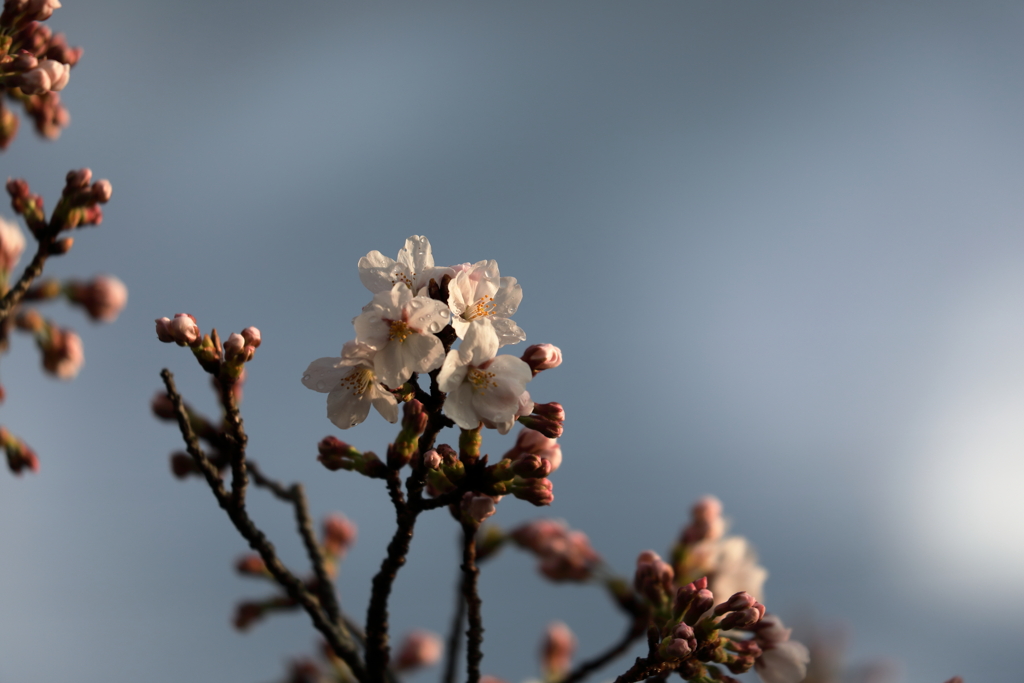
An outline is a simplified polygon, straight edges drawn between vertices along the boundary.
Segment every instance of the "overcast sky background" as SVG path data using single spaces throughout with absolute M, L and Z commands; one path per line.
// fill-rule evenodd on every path
M 563 402 L 569 417 L 550 510 L 507 499 L 494 520 L 507 526 L 540 516 L 559 516 L 586 530 L 611 565 L 629 574 L 640 550 L 669 548 L 696 497 L 713 492 L 723 500 L 734 531 L 751 539 L 770 573 L 765 602 L 789 621 L 807 614 L 849 626 L 852 663 L 895 660 L 908 681 L 1024 681 L 1018 650 L 1024 631 L 1024 191 L 1024 6 L 1011 2 L 900 2 L 394 3 L 68 0 L 48 23 L 86 51 L 63 95 L 74 121 L 57 144 L 40 141 L 27 126 L 1 159 L 2 175 L 24 177 L 52 208 L 68 169 L 89 166 L 115 188 L 101 228 L 80 234 L 70 255 L 46 265 L 53 277 L 116 273 L 130 288 L 129 306 L 114 326 L 95 326 L 60 305 L 45 311 L 82 334 L 88 362 L 70 385 L 44 377 L 31 341 L 18 337 L 3 364 L 3 423 L 39 450 L 40 474 L 0 480 L 0 681 L 230 681 L 268 683 L 282 676 L 287 658 L 312 651 L 317 639 L 305 616 L 277 617 L 241 635 L 229 627 L 235 602 L 269 590 L 233 574 L 231 564 L 246 548 L 203 484 L 172 479 L 166 455 L 181 446 L 175 429 L 148 414 L 162 367 L 170 367 L 192 404 L 212 412 L 213 396 L 189 352 L 156 341 L 152 319 L 185 310 L 225 334 L 254 324 L 264 332 L 242 404 L 253 458 L 278 479 L 305 481 L 316 516 L 339 509 L 359 524 L 360 536 L 339 580 L 345 610 L 359 616 L 395 521 L 382 484 L 318 466 L 315 445 L 326 434 L 342 435 L 325 418 L 324 398 L 298 382 L 310 360 L 337 354 L 368 294 L 358 281 L 356 261 L 373 248 L 393 257 L 409 234 L 427 235 L 444 264 L 493 258 L 524 287 L 518 321 L 532 342 L 559 344 L 566 362 L 529 385 L 536 400 Z M 484 567 L 485 671 L 515 683 L 536 673 L 534 653 L 543 625 L 560 617 L 578 633 L 584 658 L 619 637 L 622 620 L 596 587 L 554 587 L 537 577 L 533 559 L 508 551 Z M 393 631 L 447 627 L 458 561 L 454 525 L 441 513 L 423 517 L 391 602 Z M 253 515 L 293 566 L 305 566 L 289 510 L 258 490 L 251 495 Z M 382 452 L 395 429 L 376 416 L 343 436 L 360 448 Z M 509 441 L 488 434 L 484 451 L 501 454 Z M 610 680 L 628 666 L 623 658 L 595 680 Z

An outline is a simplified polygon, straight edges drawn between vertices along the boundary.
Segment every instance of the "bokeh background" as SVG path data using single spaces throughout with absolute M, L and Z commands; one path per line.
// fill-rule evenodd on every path
M 537 400 L 563 402 L 569 415 L 552 508 L 539 510 L 510 498 L 494 520 L 506 525 L 549 514 L 586 530 L 609 563 L 628 574 L 642 549 L 667 550 L 698 495 L 718 494 L 736 532 L 751 539 L 768 569 L 767 605 L 784 617 L 847 624 L 853 667 L 886 660 L 909 681 L 1023 681 L 1019 643 L 1024 634 L 1024 140 L 1024 6 L 1014 2 L 860 2 L 432 3 L 67 0 L 49 23 L 86 51 L 63 94 L 74 120 L 58 144 L 37 140 L 27 128 L 0 161 L 2 175 L 24 177 L 53 205 L 68 169 L 88 166 L 115 186 L 104 224 L 46 267 L 55 277 L 114 272 L 131 288 L 128 307 L 114 326 L 94 326 L 76 312 L 52 305 L 46 311 L 83 335 L 88 363 L 70 385 L 43 376 L 30 340 L 18 337 L 2 366 L 7 396 L 0 420 L 39 450 L 42 472 L 0 481 L 0 681 L 275 681 L 290 657 L 313 651 L 317 638 L 303 615 L 277 617 L 241 635 L 229 627 L 235 602 L 270 591 L 234 575 L 230 564 L 246 548 L 201 482 L 173 480 L 166 455 L 180 444 L 176 430 L 148 414 L 161 367 L 171 367 L 192 404 L 212 411 L 214 398 L 189 352 L 156 341 L 152 319 L 184 310 L 225 333 L 256 324 L 264 333 L 242 404 L 253 456 L 272 476 L 306 482 L 316 515 L 340 509 L 358 523 L 361 535 L 339 578 L 344 608 L 359 616 L 394 522 L 382 484 L 318 466 L 315 442 L 338 431 L 325 418 L 324 398 L 298 382 L 310 360 L 337 354 L 368 294 L 357 280 L 356 261 L 373 248 L 393 257 L 409 234 L 427 234 L 441 263 L 495 259 L 526 293 L 516 319 L 533 341 L 562 347 L 566 363 L 529 386 Z M 533 559 L 507 551 L 484 568 L 485 670 L 515 683 L 536 673 L 536 645 L 546 622 L 561 617 L 578 633 L 583 657 L 619 637 L 623 621 L 596 587 L 553 587 L 536 575 Z M 423 517 L 391 605 L 394 632 L 447 626 L 458 562 L 454 524 L 439 513 Z M 304 561 L 288 508 L 256 491 L 252 513 L 290 562 Z M 380 453 L 395 430 L 376 415 L 344 438 Z M 486 451 L 502 453 L 508 441 L 488 436 Z M 595 680 L 609 680 L 626 667 L 623 659 Z

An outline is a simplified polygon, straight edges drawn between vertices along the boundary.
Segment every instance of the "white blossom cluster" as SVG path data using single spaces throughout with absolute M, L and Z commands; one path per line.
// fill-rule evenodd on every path
M 440 390 L 448 394 L 444 407 L 445 414 L 463 429 L 475 429 L 482 424 L 505 435 L 519 417 L 531 414 L 534 406 L 525 387 L 534 374 L 529 364 L 516 356 L 496 354 L 500 347 L 525 340 L 526 334 L 512 319 L 523 296 L 515 277 L 502 277 L 494 259 L 445 267 L 436 266 L 429 241 L 420 235 L 408 238 L 395 261 L 374 250 L 358 261 L 359 278 L 374 296 L 353 321 L 356 338 L 344 344 L 340 357 L 319 358 L 311 363 L 301 378 L 304 386 L 327 395 L 327 416 L 336 425 L 344 430 L 365 421 L 372 404 L 389 423 L 398 421 L 398 405 L 393 393 L 415 374 L 440 369 L 437 379 Z M 461 342 L 446 354 L 438 334 L 450 323 Z M 449 279 L 447 302 L 434 299 L 427 294 L 432 280 L 439 285 L 447 275 Z

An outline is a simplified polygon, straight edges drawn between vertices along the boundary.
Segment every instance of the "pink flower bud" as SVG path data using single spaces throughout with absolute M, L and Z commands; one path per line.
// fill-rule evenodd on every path
M 541 371 L 558 367 L 562 362 L 562 354 L 559 348 L 551 344 L 539 344 L 528 347 L 525 351 L 521 359 L 529 365 L 534 375 Z
M 76 376 L 84 363 L 84 351 L 80 337 L 71 330 L 63 330 L 51 325 L 49 338 L 43 346 L 43 368 L 60 379 L 69 380 Z
M 695 594 L 683 616 L 683 621 L 687 624 L 691 625 L 696 624 L 702 615 L 712 608 L 714 601 L 713 595 L 710 590 L 702 589 Z
M 335 513 L 325 517 L 322 527 L 323 543 L 324 549 L 330 556 L 342 556 L 355 542 L 357 535 L 357 526 L 343 515 Z
M 515 497 L 524 500 L 536 506 L 543 506 L 550 505 L 554 499 L 552 482 L 546 478 L 524 479 L 522 483 L 513 485 L 511 491 Z
M 406 671 L 435 664 L 440 659 L 442 652 L 442 640 L 432 632 L 424 630 L 416 630 L 407 635 L 399 647 L 395 661 L 395 666 L 398 671 Z
M 236 570 L 239 574 L 253 576 L 262 576 L 267 574 L 268 570 L 261 556 L 257 554 L 245 554 L 236 561 L 235 566 Z
M 748 593 L 742 591 L 733 595 L 726 601 L 717 605 L 714 609 L 714 615 L 719 616 L 730 612 L 747 609 L 755 606 L 758 602 Z
M 70 67 L 60 62 L 50 59 L 45 59 L 40 61 L 37 68 L 41 69 L 46 72 L 50 80 L 49 90 L 54 91 L 59 91 L 63 89 L 68 82 L 70 73 Z
M 740 629 L 745 629 L 758 621 L 761 617 L 761 612 L 753 608 L 749 608 L 730 612 L 719 622 L 719 628 L 723 630 Z
M 494 499 L 490 496 L 482 495 L 475 495 L 471 492 L 467 492 L 463 497 L 461 507 L 463 520 L 478 525 L 491 516 L 496 512 L 496 507 Z
M 128 289 L 117 277 L 101 275 L 86 284 L 72 283 L 69 289 L 69 298 L 76 303 L 82 305 L 93 320 L 108 322 L 115 320 L 126 304 L 128 296 Z
M 51 81 L 49 74 L 43 69 L 37 67 L 23 73 L 15 82 L 25 95 L 40 95 L 50 91 Z
M 542 478 L 546 477 L 552 472 L 551 462 L 533 454 L 527 454 L 514 461 L 512 468 L 513 474 L 526 478 Z
M 174 342 L 181 346 L 191 345 L 199 339 L 200 333 L 198 326 L 194 317 L 185 313 L 178 313 L 172 321 L 165 317 L 156 320 L 156 332 L 159 340 L 163 342 Z
M 50 17 L 54 11 L 62 6 L 58 0 L 28 0 L 25 10 L 26 14 L 34 21 L 44 21 Z
M 442 459 L 436 450 L 431 449 L 422 456 L 422 461 L 425 468 L 429 470 L 436 470 L 442 465 Z
M 244 339 L 247 345 L 257 349 L 261 345 L 261 334 L 259 329 L 252 326 L 250 326 L 242 330 L 241 335 Z
M 92 177 L 91 169 L 87 168 L 69 171 L 66 177 L 66 188 L 73 190 L 76 189 L 83 189 L 90 184 Z
M 533 414 L 560 423 L 565 422 L 565 414 L 562 404 L 555 402 L 543 404 L 534 403 Z
M 527 428 L 538 432 L 549 438 L 553 439 L 562 436 L 563 430 L 563 426 L 561 422 L 557 422 L 534 414 L 521 417 L 518 420 L 520 424 Z
M 544 673 L 545 680 L 553 680 L 561 678 L 568 672 L 577 643 L 575 636 L 568 626 L 562 622 L 556 621 L 548 625 L 542 642 L 541 653 L 541 668 Z
M 683 530 L 680 542 L 686 545 L 691 545 L 704 540 L 714 540 L 722 537 L 725 531 L 725 522 L 722 516 L 722 504 L 715 496 L 706 496 L 697 501 L 691 509 L 692 522 Z
M 157 391 L 151 402 L 151 410 L 156 417 L 166 420 L 172 420 L 176 419 L 177 413 L 170 398 L 162 391 Z
M 109 180 L 101 179 L 93 183 L 91 191 L 92 197 L 94 201 L 100 204 L 107 203 L 110 199 L 112 195 L 112 186 Z
M 37 67 L 39 63 L 36 56 L 26 51 L 22 51 L 13 58 L 12 61 L 2 66 L 3 70 L 9 73 L 18 73 L 27 71 Z
M 524 428 L 519 433 L 514 447 L 503 456 L 515 461 L 525 454 L 534 454 L 550 462 L 552 472 L 556 471 L 562 462 L 562 451 L 556 440 L 546 436 L 535 430 Z
M 638 557 L 634 580 L 634 586 L 638 592 L 645 596 L 653 605 L 658 606 L 665 601 L 671 590 L 674 577 L 674 571 L 670 565 L 662 560 L 660 556 L 653 551 L 648 550 L 641 553 Z
M 223 344 L 225 359 L 230 362 L 234 361 L 245 362 L 244 354 L 246 345 L 243 337 L 237 333 L 232 333 Z

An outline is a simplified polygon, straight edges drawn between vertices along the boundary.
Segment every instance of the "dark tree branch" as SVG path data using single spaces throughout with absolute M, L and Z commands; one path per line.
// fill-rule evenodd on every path
M 5 320 L 22 299 L 35 279 L 42 273 L 45 262 L 50 255 L 50 249 L 53 238 L 42 237 L 40 241 L 36 252 L 32 260 L 13 287 L 0 299 L 0 321 Z
M 465 619 L 466 603 L 463 593 L 463 587 L 464 579 L 460 577 L 456 598 L 456 604 L 446 644 L 446 660 L 442 683 L 456 683 L 456 671 L 460 648 L 463 624 Z
M 481 614 L 481 601 L 478 594 L 477 585 L 479 570 L 475 563 L 476 555 L 476 532 L 479 525 L 464 522 L 462 526 L 464 539 L 463 544 L 463 560 L 462 569 L 463 573 L 462 594 L 468 610 L 467 651 L 467 669 L 468 683 L 478 683 L 480 678 L 480 663 L 483 656 L 481 647 L 483 639 L 483 628 Z
M 367 681 L 367 676 L 364 664 L 349 636 L 330 621 L 321 608 L 319 601 L 305 587 L 302 582 L 286 568 L 277 556 L 274 546 L 255 525 L 237 498 L 226 490 L 216 468 L 210 462 L 201 448 L 197 437 L 192 429 L 181 397 L 176 388 L 172 373 L 165 368 L 161 373 L 168 395 L 175 409 L 180 430 L 188 451 L 205 478 L 220 506 L 252 549 L 258 552 L 270 572 L 292 600 L 301 605 L 310 617 L 315 628 L 322 634 L 334 653 L 346 663 L 359 681 Z M 242 426 L 239 418 L 237 425 Z

